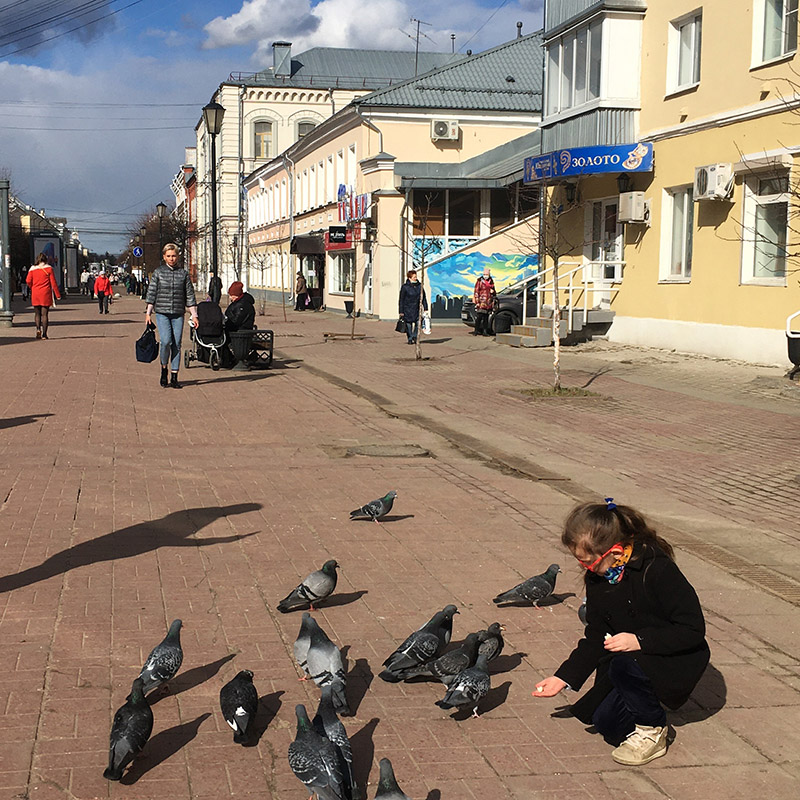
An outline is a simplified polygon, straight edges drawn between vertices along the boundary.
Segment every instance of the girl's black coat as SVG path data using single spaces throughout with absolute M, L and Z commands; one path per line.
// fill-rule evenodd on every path
M 408 278 L 405 283 L 401 288 L 399 299 L 399 314 L 403 315 L 404 321 L 413 323 L 419 319 L 419 311 L 420 291 L 422 291 L 421 281 L 411 282 Z M 423 294 L 423 306 L 424 310 L 428 310 L 427 297 Z
M 592 713 L 613 687 L 607 675 L 608 663 L 614 654 L 604 650 L 604 635 L 626 632 L 636 634 L 642 650 L 626 654 L 636 660 L 650 679 L 660 701 L 674 710 L 686 701 L 706 668 L 710 655 L 705 638 L 705 622 L 696 592 L 674 562 L 655 546 L 637 544 L 619 584 L 613 586 L 603 577 L 589 574 L 587 584 L 587 622 L 584 637 L 555 674 L 577 691 L 595 669 L 597 674 L 593 688 L 572 706 L 573 714 L 587 724 L 591 723 Z

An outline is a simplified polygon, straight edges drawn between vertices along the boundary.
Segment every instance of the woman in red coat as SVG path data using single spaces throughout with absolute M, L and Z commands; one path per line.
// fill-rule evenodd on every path
M 40 252 L 35 263 L 28 271 L 26 282 L 31 289 L 31 303 L 34 307 L 36 331 L 36 339 L 47 339 L 49 316 L 49 309 L 53 302 L 53 294 L 57 299 L 61 299 L 53 270 L 44 254 Z

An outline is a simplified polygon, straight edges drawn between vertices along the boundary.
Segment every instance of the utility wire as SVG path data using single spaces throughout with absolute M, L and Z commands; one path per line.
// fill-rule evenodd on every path
M 508 0 L 503 0 L 500 4 L 495 10 L 475 32 L 470 38 L 459 47 L 459 50 L 463 50 L 480 32 L 493 18 L 508 2 Z

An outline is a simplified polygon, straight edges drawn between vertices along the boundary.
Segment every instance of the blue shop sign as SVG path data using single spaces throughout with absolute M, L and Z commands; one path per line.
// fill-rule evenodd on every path
M 640 172 L 651 172 L 653 167 L 653 143 L 635 143 L 622 145 L 567 148 L 538 156 L 526 158 L 524 164 L 524 183 L 531 183 L 544 180 L 603 173 Z

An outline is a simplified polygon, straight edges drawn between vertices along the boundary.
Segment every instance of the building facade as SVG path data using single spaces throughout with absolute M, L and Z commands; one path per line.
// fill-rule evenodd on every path
M 578 243 L 563 255 L 608 282 L 608 299 L 616 315 L 608 334 L 612 340 L 766 363 L 786 363 L 785 319 L 800 308 L 800 286 L 792 220 L 797 197 L 796 159 L 800 149 L 797 133 L 797 3 L 792 0 L 707 0 L 701 3 L 682 0 L 591 2 L 587 0 L 547 0 L 545 13 L 546 89 L 542 150 L 559 154 L 583 147 L 652 146 L 653 164 L 651 171 L 628 175 L 586 173 L 551 181 L 554 203 L 572 195 L 561 222 L 569 240 Z

